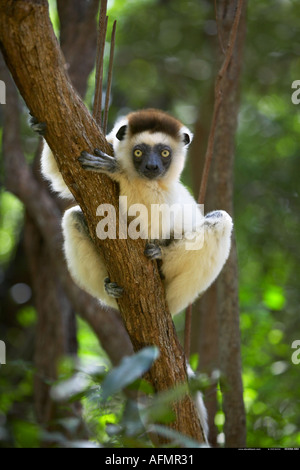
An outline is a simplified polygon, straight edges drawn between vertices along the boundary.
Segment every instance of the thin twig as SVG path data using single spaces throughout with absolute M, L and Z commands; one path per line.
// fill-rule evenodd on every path
M 113 26 L 111 39 L 110 56 L 109 63 L 108 76 L 107 83 L 106 96 L 104 112 L 103 125 L 103 132 L 105 136 L 107 131 L 108 116 L 110 101 L 112 78 L 113 65 L 114 55 L 115 44 L 116 28 L 117 22 L 115 19 Z
M 98 38 L 97 45 L 96 68 L 95 98 L 94 99 L 93 115 L 97 123 L 101 126 L 102 97 L 103 81 L 103 63 L 104 55 L 105 43 L 107 28 L 107 23 L 108 19 L 106 15 L 107 9 L 107 0 L 101 0 L 99 23 Z

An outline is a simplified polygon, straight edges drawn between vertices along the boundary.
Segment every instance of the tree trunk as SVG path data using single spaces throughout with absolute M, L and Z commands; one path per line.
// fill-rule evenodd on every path
M 245 410 L 243 400 L 243 391 L 241 375 L 241 357 L 240 346 L 238 274 L 236 248 L 235 240 L 233 235 L 232 249 L 228 260 L 221 274 L 215 283 L 196 304 L 194 310 L 194 323 L 196 314 L 200 316 L 196 323 L 201 326 L 198 340 L 194 337 L 191 348 L 196 348 L 200 355 L 200 363 L 210 376 L 216 367 L 220 370 L 223 402 L 223 408 L 225 415 L 225 447 L 238 447 L 245 446 L 246 442 Z M 235 138 L 239 105 L 239 86 L 246 27 L 246 2 L 244 2 L 237 39 L 233 54 L 222 89 L 222 104 L 219 112 L 213 159 L 209 178 L 208 189 L 205 202 L 205 212 L 218 209 L 224 209 L 233 217 L 233 171 L 235 148 Z M 225 0 L 218 3 L 219 32 L 222 38 L 223 45 L 226 46 L 235 15 L 238 0 Z M 197 168 L 203 168 L 203 161 L 199 162 L 198 146 L 194 145 L 191 150 L 192 159 Z M 205 125 L 198 122 L 197 127 L 201 134 L 208 132 Z M 213 444 L 216 438 L 215 427 L 208 439 Z M 209 391 L 209 398 L 216 404 L 216 398 Z M 210 417 L 211 424 L 214 420 L 214 415 Z
M 149 377 L 156 391 L 170 389 L 187 380 L 184 354 L 177 338 L 172 320 L 167 307 L 163 288 L 156 264 L 146 259 L 143 254 L 145 243 L 141 240 L 121 239 L 100 241 L 96 236 L 95 228 L 97 224 L 96 211 L 99 204 L 108 203 L 118 208 L 118 188 L 108 177 L 88 174 L 82 170 L 77 159 L 83 149 L 92 152 L 94 148 L 99 148 L 111 155 L 111 150 L 100 130 L 71 85 L 65 70 L 65 65 L 50 23 L 47 2 L 42 0 L 15 1 L 9 0 L 0 6 L 0 43 L 4 56 L 19 89 L 32 114 L 40 121 L 47 123 L 47 131 L 45 137 L 57 160 L 60 169 L 65 180 L 84 213 L 93 239 L 104 258 L 110 279 L 124 287 L 125 294 L 118 302 L 123 320 L 135 350 L 154 344 L 160 349 L 160 356 L 149 372 Z M 171 424 L 173 428 L 201 442 L 204 438 L 191 397 L 187 396 L 173 404 L 176 420 Z

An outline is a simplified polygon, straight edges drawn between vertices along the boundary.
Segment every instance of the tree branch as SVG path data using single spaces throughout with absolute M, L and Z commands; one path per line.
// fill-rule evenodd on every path
M 109 239 L 101 241 L 96 237 L 96 211 L 99 204 L 108 203 L 118 207 L 118 188 L 108 177 L 85 173 L 81 168 L 77 159 L 83 149 L 92 152 L 94 148 L 99 148 L 111 155 L 111 150 L 99 128 L 72 87 L 65 70 L 65 64 L 50 23 L 47 2 L 43 0 L 8 0 L 0 4 L 0 45 L 9 68 L 22 95 L 32 114 L 40 121 L 47 122 L 47 131 L 45 137 L 56 158 L 62 175 L 83 211 L 95 244 L 102 253 L 105 261 L 110 279 L 123 286 L 126 294 L 119 300 L 120 311 L 135 350 L 150 344 L 156 345 L 160 351 L 160 356 L 149 372 L 149 377 L 156 391 L 169 389 L 187 380 L 184 355 L 176 334 L 172 320 L 167 307 L 163 288 L 156 264 L 144 258 L 144 242 L 140 240 Z M 182 433 L 192 437 L 200 442 L 204 441 L 203 435 L 192 399 L 188 396 L 173 404 L 176 420 L 171 426 Z

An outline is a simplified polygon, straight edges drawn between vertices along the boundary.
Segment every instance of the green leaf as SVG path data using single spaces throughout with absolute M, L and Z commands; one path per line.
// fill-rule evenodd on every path
M 17 319 L 20 325 L 26 328 L 36 323 L 37 315 L 36 316 L 36 311 L 34 307 L 28 305 L 20 309 L 17 314 Z
M 156 347 L 147 347 L 135 354 L 135 355 L 124 358 L 119 366 L 110 371 L 103 382 L 102 387 L 102 397 L 104 401 L 110 396 L 120 391 L 140 377 L 149 370 L 155 360 L 157 359 L 159 352 Z
M 279 286 L 272 285 L 267 287 L 269 288 L 265 291 L 263 299 L 266 306 L 272 310 L 280 310 L 284 307 L 286 299 L 285 298 L 283 290 L 280 286 Z
M 191 354 L 189 362 L 191 367 L 194 372 L 196 371 L 199 363 L 199 354 L 197 353 L 193 353 L 195 354 Z

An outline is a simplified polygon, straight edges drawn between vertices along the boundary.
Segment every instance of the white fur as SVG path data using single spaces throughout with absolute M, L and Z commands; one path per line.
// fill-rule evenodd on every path
M 67 187 L 59 170 L 55 159 L 51 150 L 44 140 L 44 145 L 42 154 L 41 159 L 41 172 L 44 177 L 50 181 L 52 189 L 56 192 L 63 198 L 70 199 L 74 199 L 72 194 Z
M 78 285 L 90 294 L 100 300 L 105 304 L 114 308 L 118 308 L 116 301 L 107 294 L 104 288 L 104 280 L 108 275 L 102 258 L 88 234 L 83 231 L 78 229 L 77 213 L 81 213 L 81 209 L 78 205 L 67 210 L 63 217 L 62 224 L 64 239 L 64 248 L 69 270 L 73 278 Z

